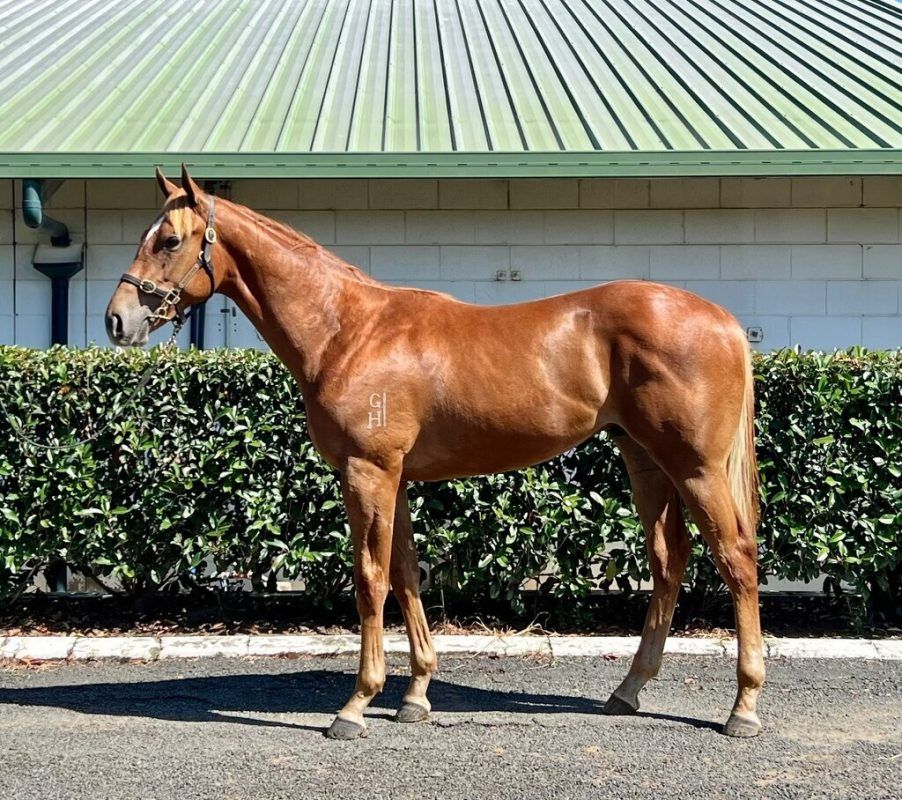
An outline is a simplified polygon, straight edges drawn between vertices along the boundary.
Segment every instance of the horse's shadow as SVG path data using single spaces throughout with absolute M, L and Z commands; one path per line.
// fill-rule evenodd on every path
M 171 679 L 131 683 L 92 683 L 26 688 L 0 688 L 0 703 L 36 707 L 52 707 L 99 715 L 145 717 L 163 720 L 220 722 L 315 731 L 321 731 L 325 728 L 267 718 L 243 716 L 242 712 L 273 714 L 335 713 L 346 701 L 352 684 L 350 676 L 340 671 L 312 670 L 277 675 L 249 674 Z M 487 689 L 433 680 L 428 694 L 436 712 L 496 712 L 520 715 L 571 714 L 602 715 L 603 701 L 576 696 Z M 377 707 L 398 707 L 407 686 L 407 677 L 389 676 L 383 693 L 377 701 Z M 698 728 L 718 728 L 713 722 L 666 714 L 638 712 L 642 716 L 678 722 Z M 366 716 L 390 718 L 389 714 L 373 711 Z

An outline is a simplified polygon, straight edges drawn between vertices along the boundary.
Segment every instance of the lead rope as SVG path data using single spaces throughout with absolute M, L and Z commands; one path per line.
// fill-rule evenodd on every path
M 110 428 L 124 409 L 137 398 L 147 385 L 154 374 L 163 362 L 159 359 L 147 367 L 123 404 L 100 428 L 90 435 L 65 445 L 45 444 L 27 436 L 19 429 L 7 412 L 3 410 L 4 417 L 16 437 L 23 443 L 40 450 L 57 452 L 74 449 L 97 439 Z M 174 318 L 173 323 L 173 332 L 163 347 L 163 351 L 167 352 L 175 347 L 178 335 L 184 322 L 179 318 Z

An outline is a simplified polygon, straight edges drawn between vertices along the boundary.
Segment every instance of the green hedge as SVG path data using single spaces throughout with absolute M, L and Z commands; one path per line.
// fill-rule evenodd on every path
M 349 587 L 351 554 L 336 476 L 317 456 L 306 435 L 302 399 L 286 371 L 273 356 L 240 350 L 172 353 L 91 349 L 35 351 L 0 347 L 0 403 L 16 425 L 42 441 L 66 443 L 114 420 L 96 442 L 58 453 L 23 447 L 0 417 L 0 591 L 10 591 L 37 566 L 62 558 L 77 568 L 111 576 L 128 592 L 199 583 L 208 556 L 218 572 L 238 570 L 264 589 L 276 569 L 305 581 L 309 594 L 326 602 Z M 854 350 L 827 356 L 784 351 L 756 358 L 759 458 L 762 475 L 763 516 L 759 534 L 762 573 L 792 579 L 813 579 L 823 572 L 833 590 L 848 584 L 871 601 L 898 606 L 902 565 L 902 353 Z M 603 435 L 547 464 L 518 472 L 411 487 L 414 523 L 422 558 L 432 564 L 434 580 L 474 598 L 490 597 L 520 608 L 522 582 L 544 572 L 543 592 L 566 601 L 623 578 L 648 579 L 641 531 L 632 509 L 624 471 L 612 443 Z M 696 536 L 696 554 L 686 578 L 692 591 L 707 591 L 721 585 Z M 117 412 L 149 362 L 159 366 L 139 401 Z

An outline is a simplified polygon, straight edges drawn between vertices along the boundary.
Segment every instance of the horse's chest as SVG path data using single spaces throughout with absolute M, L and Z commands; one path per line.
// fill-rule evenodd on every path
M 345 459 L 345 448 L 343 438 L 340 434 L 341 428 L 336 417 L 320 404 L 307 402 L 307 423 L 309 436 L 314 446 L 327 463 L 336 468 L 340 468 Z

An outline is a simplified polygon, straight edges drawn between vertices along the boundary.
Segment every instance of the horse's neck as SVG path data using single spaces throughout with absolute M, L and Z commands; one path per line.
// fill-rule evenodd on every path
M 235 262 L 219 289 L 236 303 L 274 351 L 297 377 L 306 393 L 320 378 L 326 352 L 330 343 L 342 327 L 347 285 L 353 279 L 351 271 L 345 276 L 333 256 L 311 241 L 300 237 L 295 241 L 260 226 L 251 215 L 246 215 L 236 207 L 230 207 L 223 222 L 222 233 L 223 242 Z

